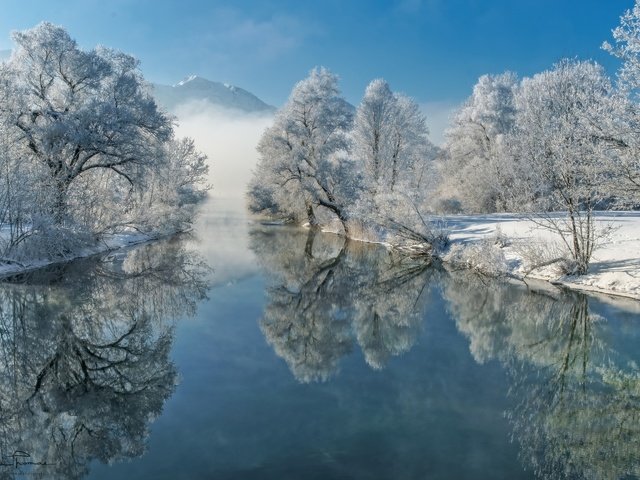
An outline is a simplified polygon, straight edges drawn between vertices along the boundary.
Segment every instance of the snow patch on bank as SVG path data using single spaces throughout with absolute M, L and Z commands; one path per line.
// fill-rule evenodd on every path
M 135 232 L 130 233 L 124 233 L 107 235 L 102 238 L 95 245 L 83 248 L 66 256 L 52 259 L 36 259 L 24 262 L 12 261 L 5 263 L 0 263 L 0 279 L 4 279 L 12 276 L 31 272 L 54 265 L 66 263 L 100 254 L 104 254 L 113 251 L 157 240 L 170 235 L 151 235 Z M 177 232 L 170 234 L 171 235 L 179 233 Z
M 575 289 L 624 296 L 640 300 L 640 212 L 604 212 L 596 214 L 597 224 L 602 228 L 612 228 L 611 232 L 594 253 L 588 274 L 580 276 L 564 275 L 559 270 L 556 263 L 530 271 L 531 265 L 526 253 L 537 250 L 552 249 L 554 245 L 560 245 L 561 239 L 557 234 L 536 225 L 534 221 L 518 215 L 506 214 L 463 216 L 447 216 L 443 218 L 450 235 L 451 245 L 443 257 L 444 262 L 454 262 L 462 258 L 487 260 L 488 254 L 495 253 L 495 258 L 501 258 L 502 262 L 496 268 L 501 268 L 501 273 L 518 278 L 534 278 Z M 477 255 L 468 255 L 470 251 Z

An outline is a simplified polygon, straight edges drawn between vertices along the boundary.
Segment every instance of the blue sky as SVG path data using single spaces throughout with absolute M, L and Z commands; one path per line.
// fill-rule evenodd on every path
M 332 0 L 238 0 L 234 1 L 158 0 L 3 0 L 0 9 L 0 49 L 11 48 L 10 32 L 31 27 L 44 19 L 63 25 L 84 48 L 100 43 L 120 49 L 139 57 L 146 77 L 151 81 L 173 84 L 191 73 L 244 87 L 271 104 L 278 105 L 285 101 L 292 86 L 315 65 L 324 65 L 341 76 L 343 92 L 349 101 L 357 104 L 367 83 L 373 78 L 382 77 L 388 80 L 394 90 L 402 91 L 424 104 L 455 104 L 467 97 L 479 75 L 510 70 L 522 75 L 529 75 L 549 67 L 563 57 L 594 58 L 613 73 L 618 64 L 599 48 L 602 42 L 609 39 L 623 11 L 633 6 L 633 0 Z

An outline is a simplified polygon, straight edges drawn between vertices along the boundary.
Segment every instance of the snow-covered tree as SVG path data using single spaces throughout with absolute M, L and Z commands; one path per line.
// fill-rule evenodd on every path
M 517 171 L 510 191 L 513 198 L 513 205 L 519 208 L 530 208 L 537 212 L 565 211 L 566 217 L 542 214 L 536 217 L 544 224 L 560 235 L 576 264 L 576 273 L 585 273 L 599 237 L 592 213 L 608 195 L 605 179 L 610 175 L 606 154 L 607 144 L 600 139 L 601 130 L 596 123 L 612 109 L 613 87 L 601 67 L 593 62 L 573 61 L 562 61 L 552 69 L 523 80 L 516 99 L 517 107 L 516 124 L 510 147 L 517 164 Z
M 367 229 L 379 224 L 388 227 L 398 221 L 406 222 L 408 218 L 415 216 L 415 205 L 422 205 L 428 195 L 427 178 L 431 171 L 433 157 L 436 149 L 428 139 L 428 130 L 425 117 L 416 102 L 404 95 L 392 92 L 387 82 L 382 79 L 375 79 L 367 86 L 364 96 L 357 110 L 352 133 L 353 141 L 353 158 L 360 174 L 358 185 L 358 201 L 352 208 L 353 215 L 359 219 Z
M 513 129 L 515 118 L 514 92 L 517 87 L 517 77 L 513 74 L 508 72 L 498 75 L 482 75 L 474 87 L 473 94 L 455 114 L 452 126 L 447 130 L 442 171 L 444 181 L 439 190 L 439 194 L 443 199 L 454 198 L 458 200 L 464 210 L 476 212 L 492 212 L 506 209 L 504 191 L 512 174 L 504 147 L 505 137 Z
M 0 140 L 4 183 L 0 187 L 0 222 L 11 227 L 12 234 L 6 245 L 2 245 L 3 254 L 19 245 L 30 256 L 58 256 L 73 250 L 76 242 L 92 242 L 98 234 L 128 227 L 144 227 L 152 214 L 155 226 L 161 222 L 159 216 L 177 217 L 181 222 L 162 222 L 169 229 L 188 221 L 193 212 L 184 204 L 196 202 L 206 190 L 204 180 L 207 170 L 203 155 L 199 154 L 190 140 L 181 141 L 174 138 L 171 119 L 158 109 L 138 68 L 138 61 L 129 55 L 102 47 L 89 50 L 82 50 L 63 28 L 44 22 L 32 29 L 14 34 L 15 48 L 11 58 L 0 65 Z M 29 242 L 37 244 L 39 252 L 25 246 Z
M 599 129 L 598 138 L 608 146 L 607 157 L 609 164 L 609 175 L 607 179 L 607 188 L 611 195 L 614 196 L 621 208 L 627 208 L 631 205 L 640 204 L 640 138 L 637 133 L 640 129 L 640 103 L 618 93 L 612 100 L 612 106 L 599 120 L 598 125 Z
M 613 44 L 605 41 L 602 45 L 603 49 L 620 59 L 623 63 L 618 73 L 619 84 L 622 89 L 628 92 L 637 92 L 640 87 L 640 2 L 636 1 L 633 8 L 626 10 L 620 18 L 620 25 L 612 31 L 614 42 Z
M 382 79 L 375 79 L 367 86 L 363 99 L 357 110 L 353 129 L 354 153 L 357 162 L 361 163 L 364 174 L 365 186 L 372 195 L 380 191 L 392 192 L 400 187 L 405 187 L 409 180 L 417 181 L 416 174 L 420 162 L 426 162 L 430 145 L 428 138 L 428 130 L 424 116 L 415 102 L 406 96 L 392 92 L 387 82 Z M 413 186 L 418 187 L 414 181 Z
M 424 177 L 430 167 L 434 146 L 428 139 L 429 130 L 426 124 L 426 118 L 419 106 L 413 99 L 405 95 L 396 93 L 396 117 L 394 123 L 392 137 L 391 164 L 391 175 L 389 187 L 392 192 L 402 189 L 408 189 L 412 192 L 416 192 L 424 187 Z
M 249 187 L 248 196 L 250 209 L 255 212 L 263 212 L 290 218 L 296 221 L 307 221 L 312 225 L 318 224 L 318 209 L 322 207 L 338 217 L 346 232 L 348 228 L 346 207 L 337 195 L 338 183 L 346 180 L 339 175 L 341 162 L 347 161 L 339 157 L 348 150 L 347 130 L 351 127 L 353 114 L 350 107 L 340 96 L 336 76 L 324 68 L 313 69 L 307 78 L 296 84 L 286 104 L 276 115 L 273 125 L 266 130 L 258 144 L 259 160 Z
M 195 215 L 195 210 L 199 202 L 205 197 L 210 186 L 206 183 L 208 171 L 207 157 L 196 149 L 194 142 L 190 137 L 181 139 L 173 139 L 160 145 L 155 156 L 162 162 L 162 168 L 151 170 L 145 176 L 142 188 L 136 190 L 129 209 L 124 217 L 119 217 L 121 222 L 137 225 L 139 229 L 147 231 L 182 231 L 189 227 Z M 113 225 L 118 226 L 118 217 Z
M 375 193 L 380 182 L 386 185 L 392 156 L 392 140 L 394 132 L 394 118 L 397 114 L 397 99 L 391 90 L 387 82 L 382 79 L 375 79 L 367 86 L 364 97 L 357 109 L 353 128 L 354 146 L 354 154 L 362 163 L 365 179 Z
M 640 202 L 640 146 L 637 133 L 640 127 L 640 4 L 637 0 L 634 7 L 626 11 L 620 18 L 620 25 L 613 30 L 614 45 L 606 42 L 602 45 L 604 49 L 621 60 L 622 64 L 618 72 L 618 85 L 622 93 L 619 107 L 614 114 L 609 116 L 610 121 L 609 130 L 604 136 L 615 150 L 614 161 L 611 169 L 617 173 L 614 184 L 615 194 L 625 202 Z
M 1 67 L 8 70 L 12 101 L 3 105 L 0 113 L 23 134 L 20 140 L 27 146 L 30 156 L 47 169 L 54 200 L 53 205 L 56 221 L 62 224 L 67 213 L 69 188 L 76 179 L 97 169 L 105 169 L 134 185 L 142 169 L 157 161 L 154 148 L 157 142 L 168 140 L 171 134 L 170 119 L 160 111 L 146 89 L 135 59 L 125 54 L 102 47 L 83 52 L 63 28 L 45 22 L 30 30 L 14 33 L 16 47 L 12 58 Z

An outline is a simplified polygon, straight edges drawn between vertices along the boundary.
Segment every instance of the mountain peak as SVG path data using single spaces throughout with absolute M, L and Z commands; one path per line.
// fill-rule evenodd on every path
M 153 85 L 153 91 L 157 102 L 169 111 L 174 111 L 179 106 L 185 103 L 195 101 L 203 101 L 216 106 L 248 112 L 274 112 L 275 108 L 267 104 L 251 93 L 239 87 L 226 83 L 215 82 L 196 75 L 189 75 L 175 85 Z
M 182 86 L 188 83 L 200 78 L 196 75 L 189 75 L 189 76 L 185 78 L 173 86 L 175 87 Z

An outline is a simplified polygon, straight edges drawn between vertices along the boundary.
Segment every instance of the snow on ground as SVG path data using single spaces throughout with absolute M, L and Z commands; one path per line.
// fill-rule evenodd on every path
M 594 253 L 588 274 L 581 276 L 569 276 L 561 274 L 557 264 L 527 272 L 534 256 L 539 260 L 543 253 L 552 259 L 557 252 L 553 246 L 561 243 L 560 237 L 556 234 L 536 225 L 533 221 L 518 215 L 502 214 L 467 216 L 447 216 L 442 219 L 450 233 L 451 247 L 442 260 L 451 261 L 462 252 L 475 249 L 481 253 L 496 249 L 504 255 L 503 269 L 508 273 L 520 278 L 524 277 L 545 280 L 571 288 L 595 292 L 619 295 L 640 300 L 640 212 L 603 212 L 597 214 L 597 224 L 601 227 L 613 227 L 613 230 Z M 479 249 L 480 244 L 484 246 L 485 250 Z
M 31 272 L 40 269 L 53 265 L 105 253 L 115 250 L 159 239 L 159 236 L 153 236 L 135 232 L 118 234 L 107 235 L 97 244 L 72 253 L 62 258 L 50 259 L 40 259 L 22 262 L 13 261 L 0 264 L 0 279 L 10 277 L 14 275 Z

